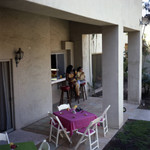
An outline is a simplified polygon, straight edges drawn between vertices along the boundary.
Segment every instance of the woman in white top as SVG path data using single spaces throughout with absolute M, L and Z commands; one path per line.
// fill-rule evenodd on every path
M 81 66 L 79 68 L 78 66 L 77 73 L 77 81 L 79 85 L 86 82 L 85 79 L 85 75 Z

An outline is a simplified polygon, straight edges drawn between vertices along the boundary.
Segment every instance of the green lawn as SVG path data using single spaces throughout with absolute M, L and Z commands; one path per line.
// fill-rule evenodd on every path
M 150 121 L 142 121 L 132 120 L 128 120 L 125 124 L 112 139 L 106 146 L 103 150 L 150 150 Z

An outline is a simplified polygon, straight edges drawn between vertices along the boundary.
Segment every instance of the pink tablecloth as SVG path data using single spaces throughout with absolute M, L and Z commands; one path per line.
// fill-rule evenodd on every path
M 72 136 L 73 132 L 73 130 L 78 129 L 85 127 L 87 127 L 91 121 L 97 118 L 97 116 L 96 115 L 89 112 L 82 110 L 84 111 L 76 112 L 76 114 L 73 114 L 71 110 L 69 111 L 65 110 L 61 110 L 63 111 L 54 112 L 54 115 L 58 116 L 61 122 L 65 129 L 66 127 L 67 131 L 70 131 L 70 136 Z

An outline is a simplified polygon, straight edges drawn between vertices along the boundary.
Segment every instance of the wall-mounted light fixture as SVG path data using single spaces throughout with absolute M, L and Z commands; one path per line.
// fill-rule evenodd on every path
M 15 52 L 15 58 L 16 66 L 17 68 L 18 64 L 23 57 L 24 55 L 24 53 L 21 49 L 20 47 L 19 50 Z

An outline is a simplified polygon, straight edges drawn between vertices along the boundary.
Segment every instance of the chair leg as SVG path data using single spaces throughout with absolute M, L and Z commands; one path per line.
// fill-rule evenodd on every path
M 85 100 L 84 95 L 84 89 L 83 88 L 85 87 L 81 86 L 81 91 L 83 99 L 83 102 Z
M 50 132 L 49 139 L 49 143 L 51 141 L 52 131 L 52 124 L 50 127 Z
M 81 137 L 76 146 L 75 145 L 75 150 L 77 150 L 80 144 L 82 143 L 84 136 L 81 136 Z
M 72 143 L 72 142 L 70 138 L 66 132 L 63 133 L 65 134 L 67 138 L 70 143 L 71 145 Z
M 58 146 L 59 134 L 60 132 L 58 128 L 57 132 L 56 143 L 56 148 Z
M 104 120 L 102 124 L 103 128 L 103 132 L 105 138 L 105 122 Z
M 99 144 L 98 135 L 98 131 L 97 126 L 96 124 L 95 133 L 94 134 L 90 135 L 89 133 L 89 140 L 90 150 L 96 150 L 94 149 L 99 148 Z M 92 141 L 91 135 L 92 136 L 93 135 L 96 140 L 93 142 Z M 93 145 L 94 145 L 95 145 L 94 147 Z M 93 147 L 92 149 L 92 145 Z
M 71 102 L 70 91 L 67 91 L 67 96 L 68 102 L 70 105 L 71 107 Z
M 106 120 L 104 120 L 102 124 L 103 124 L 103 128 L 104 136 L 105 138 L 107 131 L 108 133 L 108 124 Z
M 60 104 L 63 104 L 63 100 L 64 92 L 62 91 L 61 93 Z
M 108 131 L 108 123 L 106 118 L 105 123 L 105 136 Z
M 84 89 L 84 93 L 86 101 L 87 99 L 87 98 L 85 86 L 83 87 Z
M 91 139 L 91 135 L 89 134 L 88 138 L 89 136 L 89 140 L 90 150 L 92 150 L 92 144 Z
M 98 134 L 98 130 L 96 125 L 96 135 L 97 145 L 99 149 L 99 145 Z

